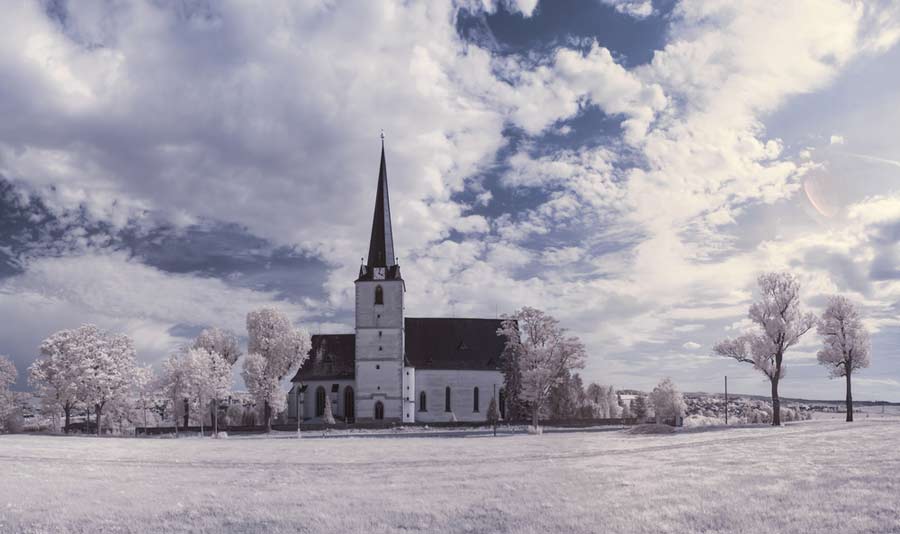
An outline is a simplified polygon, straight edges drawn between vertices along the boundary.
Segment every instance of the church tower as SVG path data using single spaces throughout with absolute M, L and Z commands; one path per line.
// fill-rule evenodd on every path
M 382 139 L 381 158 L 373 220 L 367 262 L 360 267 L 359 276 L 355 283 L 356 312 L 355 319 L 355 368 L 356 384 L 355 407 L 356 419 L 360 421 L 375 420 L 399 421 L 403 418 L 404 328 L 404 307 L 403 300 L 405 288 L 394 253 L 384 147 Z

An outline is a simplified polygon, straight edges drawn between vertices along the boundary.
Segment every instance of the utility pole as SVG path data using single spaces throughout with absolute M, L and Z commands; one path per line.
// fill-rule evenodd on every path
M 493 384 L 492 402 L 496 402 L 496 384 Z M 496 437 L 497 424 L 494 420 L 492 425 L 493 429 L 493 436 Z M 499 408 L 498 406 L 498 410 L 499 412 Z
M 727 375 L 725 375 L 725 379 L 724 383 L 725 387 L 725 423 L 727 426 L 728 422 L 728 391 L 727 386 L 728 384 L 727 379 Z

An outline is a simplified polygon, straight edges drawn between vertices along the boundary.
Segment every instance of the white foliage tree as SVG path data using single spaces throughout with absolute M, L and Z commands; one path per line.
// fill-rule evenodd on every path
M 94 408 L 97 425 L 97 434 L 101 435 L 102 412 L 105 405 L 112 401 L 117 401 L 128 394 L 133 381 L 136 362 L 136 355 L 133 342 L 129 336 L 122 334 L 113 334 L 102 331 L 93 325 L 86 325 L 80 328 L 84 330 L 85 355 L 84 370 L 79 388 L 79 395 Z
M 175 432 L 176 438 L 178 434 L 178 408 L 185 396 L 190 394 L 190 388 L 191 370 L 186 354 L 171 354 L 163 363 L 163 370 L 161 382 L 165 395 L 172 400 L 172 414 L 174 422 Z
M 285 395 L 281 390 L 281 381 L 291 368 L 301 365 L 306 358 L 310 347 L 309 336 L 305 330 L 294 328 L 286 314 L 273 309 L 265 308 L 248 313 L 247 319 L 248 341 L 248 354 L 244 361 L 242 376 L 256 402 L 263 405 L 267 430 L 271 431 L 272 414 L 283 409 L 285 402 Z
M 506 353 L 517 360 L 521 383 L 521 399 L 527 402 L 532 412 L 532 423 L 535 429 L 539 427 L 539 416 L 550 395 L 551 389 L 562 380 L 565 372 L 584 367 L 586 355 L 584 346 L 577 337 L 568 335 L 556 319 L 540 310 L 528 307 L 524 307 L 512 315 L 505 317 L 498 334 L 506 338 Z
M 870 363 L 870 338 L 857 309 L 850 300 L 842 296 L 832 296 L 819 322 L 817 330 L 823 341 L 823 349 L 818 352 L 818 362 L 829 369 L 832 378 L 844 377 L 846 381 L 846 421 L 853 422 L 853 408 L 851 386 L 851 377 L 855 371 L 868 367 Z
M 756 332 L 751 332 L 734 339 L 727 339 L 716 344 L 713 349 L 716 354 L 733 358 L 738 361 L 748 363 L 765 375 L 770 380 L 773 411 L 772 425 L 777 426 L 781 424 L 778 386 L 785 373 L 784 356 L 787 350 L 798 342 L 802 335 L 809 331 L 817 323 L 814 314 L 802 312 L 800 308 L 800 286 L 798 280 L 789 273 L 765 273 L 758 278 L 760 293 L 760 299 L 752 304 L 749 311 L 749 317 L 756 328 Z
M 148 426 L 147 414 L 149 402 L 157 386 L 157 378 L 152 368 L 149 365 L 135 366 L 132 384 L 133 388 L 137 396 L 138 407 L 141 412 L 141 419 L 145 430 Z
M 212 327 L 202 331 L 195 340 L 193 344 L 193 348 L 201 348 L 218 355 L 226 361 L 231 367 L 235 364 L 242 354 L 237 336 L 229 330 Z
M 682 395 L 670 378 L 664 378 L 653 390 L 650 395 L 650 401 L 653 407 L 657 423 L 673 418 L 682 417 L 687 409 Z
M 620 416 L 619 410 L 619 406 L 618 397 L 613 386 L 609 386 L 606 390 L 606 399 L 608 418 L 616 418 Z
M 191 348 L 185 356 L 188 375 L 187 388 L 200 416 L 201 435 L 202 434 L 206 409 L 212 402 L 215 406 L 212 413 L 214 432 L 218 433 L 218 405 L 220 400 L 230 392 L 231 380 L 231 365 L 218 354 L 203 348 Z
M 96 333 L 95 329 L 87 326 L 76 329 L 69 329 L 58 331 L 41 342 L 40 351 L 41 356 L 29 367 L 29 383 L 38 394 L 45 412 L 58 414 L 61 410 L 64 417 L 64 431 L 69 432 L 71 413 L 79 404 L 78 395 L 88 358 L 88 349 L 93 346 L 90 340 Z
M 10 387 L 17 381 L 18 373 L 14 364 L 7 356 L 0 355 L 0 431 L 5 431 L 8 419 L 15 411 L 15 396 Z

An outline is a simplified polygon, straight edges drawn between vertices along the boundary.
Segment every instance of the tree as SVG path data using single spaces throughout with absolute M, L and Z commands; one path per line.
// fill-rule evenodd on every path
M 4 431 L 9 429 L 7 427 L 8 418 L 15 413 L 15 396 L 10 387 L 17 381 L 18 373 L 14 364 L 7 356 L 0 355 L 0 430 Z
M 172 401 L 172 412 L 176 438 L 178 435 L 178 409 L 179 403 L 189 391 L 191 371 L 185 354 L 172 354 L 163 363 L 163 368 L 162 383 L 164 392 Z
M 596 383 L 592 383 L 587 388 L 587 392 L 588 401 L 592 404 L 595 411 L 594 416 L 600 418 L 608 418 L 608 405 L 606 402 L 606 396 L 605 387 Z
M 87 348 L 91 346 L 89 341 L 95 330 L 87 325 L 77 329 L 68 329 L 59 331 L 44 339 L 40 347 L 40 357 L 29 367 L 29 383 L 40 397 L 42 406 L 46 412 L 59 414 L 60 409 L 64 415 L 64 431 L 68 434 L 72 410 L 79 404 L 78 392 L 84 374 L 87 360 Z
M 325 399 L 325 403 L 323 417 L 322 417 L 324 424 L 329 425 L 335 425 L 335 420 L 333 416 L 331 398 L 329 394 L 326 394 Z
M 851 377 L 854 371 L 870 366 L 870 338 L 857 309 L 850 300 L 842 296 L 832 296 L 819 322 L 817 330 L 823 341 L 823 349 L 818 352 L 818 362 L 829 369 L 832 378 L 846 377 L 846 422 L 853 422 L 853 408 L 851 388 Z
M 670 378 L 664 378 L 653 390 L 650 395 L 650 401 L 653 407 L 657 422 L 658 423 L 662 420 L 683 416 L 686 407 L 682 395 Z
M 583 368 L 586 355 L 584 346 L 577 337 L 569 336 L 556 319 L 541 311 L 530 307 L 525 307 L 513 314 L 505 317 L 497 334 L 504 336 L 506 340 L 505 350 L 511 357 L 516 359 L 521 381 L 520 398 L 529 403 L 532 414 L 532 424 L 536 429 L 539 425 L 539 414 L 548 399 L 551 389 L 563 379 L 565 373 L 574 369 Z
M 501 371 L 504 377 L 504 388 L 506 419 L 516 421 L 524 419 L 527 415 L 529 408 L 521 396 L 521 371 L 519 367 L 519 361 L 514 351 L 506 344 L 500 358 L 501 366 Z
M 218 416 L 219 402 L 227 393 L 230 388 L 231 380 L 230 381 L 231 368 L 242 355 L 236 334 L 229 330 L 212 327 L 202 331 L 194 341 L 192 348 L 205 350 L 220 357 L 227 365 L 228 383 L 224 385 L 224 379 L 220 380 L 216 389 L 217 393 L 211 408 L 215 435 L 218 435 Z M 218 368 L 214 371 L 216 376 L 220 378 L 225 369 Z
M 192 348 L 201 348 L 218 355 L 226 361 L 232 367 L 242 354 L 240 348 L 237 336 L 229 330 L 212 327 L 202 331 L 194 341 Z
M 763 373 L 770 381 L 773 410 L 772 426 L 781 425 L 778 385 L 785 374 L 784 356 L 787 350 L 798 342 L 801 336 L 811 329 L 816 323 L 816 317 L 810 313 L 803 313 L 800 308 L 800 286 L 796 278 L 788 273 L 766 273 L 757 278 L 760 291 L 760 299 L 752 304 L 749 311 L 749 317 L 758 331 L 747 333 L 735 339 L 727 339 L 716 344 L 713 349 L 716 354 L 752 364 L 754 368 Z
M 273 412 L 284 408 L 285 397 L 280 386 L 281 381 L 291 368 L 302 364 L 307 357 L 310 346 L 309 336 L 305 330 L 294 328 L 286 315 L 274 309 L 265 308 L 247 313 L 248 343 L 248 354 L 244 361 L 242 376 L 256 402 L 264 406 L 264 417 L 268 431 L 270 431 Z
M 618 397 L 613 386 L 609 386 L 606 390 L 606 401 L 608 413 L 608 417 L 613 418 L 617 418 L 619 415 L 619 406 Z
M 138 401 L 141 411 L 143 425 L 145 429 L 148 427 L 147 415 L 149 398 L 157 387 L 157 378 L 153 370 L 148 364 L 144 366 L 135 366 L 132 384 L 138 396 Z
M 578 399 L 581 392 L 581 382 L 579 374 L 566 371 L 558 383 L 551 389 L 549 403 L 549 413 L 552 418 L 561 419 L 566 419 L 576 416 Z
M 133 379 L 136 357 L 133 342 L 129 336 L 122 334 L 113 334 L 101 331 L 95 325 L 86 325 L 80 328 L 84 329 L 85 355 L 84 371 L 79 388 L 79 396 L 94 408 L 97 427 L 97 435 L 101 435 L 102 410 L 108 402 L 117 400 L 128 393 Z
M 230 390 L 231 369 L 229 364 L 220 356 L 203 348 L 190 348 L 185 356 L 185 367 L 187 375 L 186 388 L 199 416 L 202 436 L 206 409 L 212 402 L 216 402 Z M 213 423 L 217 432 L 217 409 L 213 415 Z
M 645 395 L 639 393 L 635 398 L 632 404 L 632 408 L 634 413 L 634 417 L 639 421 L 643 421 L 647 417 L 648 413 L 647 402 Z

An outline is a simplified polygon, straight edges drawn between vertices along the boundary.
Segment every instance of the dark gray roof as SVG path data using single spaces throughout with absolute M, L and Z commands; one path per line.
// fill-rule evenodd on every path
M 394 249 L 393 245 L 391 221 L 384 146 L 382 146 L 380 166 L 373 222 L 370 239 L 370 244 L 366 266 L 370 268 L 377 267 L 387 267 L 395 265 Z
M 479 370 L 499 370 L 500 358 L 505 346 L 505 339 L 496 333 L 501 326 L 501 319 L 442 318 L 405 318 L 406 336 L 406 358 L 407 364 L 418 369 Z
M 297 382 L 303 380 L 314 380 L 351 379 L 355 377 L 355 334 L 334 334 L 330 335 L 311 335 L 311 348 L 307 359 L 290 381 Z
M 406 350 L 406 365 L 421 369 L 446 370 L 500 370 L 500 357 L 505 347 L 505 339 L 496 333 L 501 326 L 501 319 L 442 318 L 405 318 Z M 337 335 L 314 335 L 309 357 L 293 378 L 292 382 L 315 380 L 350 379 L 355 378 L 355 334 L 341 334 Z

